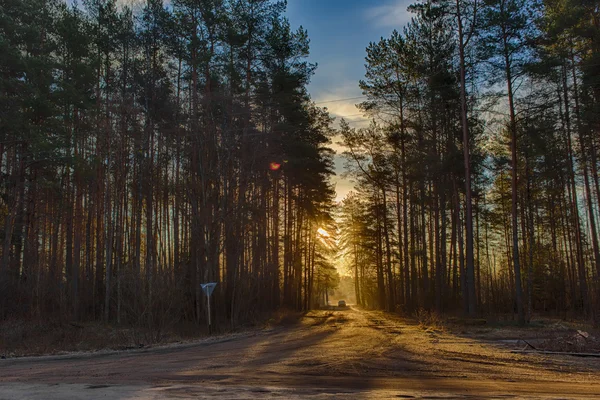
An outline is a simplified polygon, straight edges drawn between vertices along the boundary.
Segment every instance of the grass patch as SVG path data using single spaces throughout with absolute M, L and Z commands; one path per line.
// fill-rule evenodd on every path
M 441 315 L 434 311 L 428 311 L 421 308 L 415 313 L 415 317 L 417 321 L 419 328 L 425 330 L 425 331 L 442 332 L 446 331 L 446 322 Z

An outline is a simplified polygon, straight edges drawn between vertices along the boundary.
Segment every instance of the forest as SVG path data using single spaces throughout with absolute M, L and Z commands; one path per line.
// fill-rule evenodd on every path
M 149 0 L 134 10 L 112 0 L 88 0 L 70 5 L 58 0 L 1 0 L 0 5 L 0 221 L 0 320 L 19 318 L 63 318 L 159 328 L 182 320 L 205 323 L 207 303 L 199 284 L 216 281 L 213 314 L 233 326 L 281 306 L 308 310 L 338 275 L 322 254 L 328 249 L 317 239 L 317 228 L 333 223 L 330 212 L 335 191 L 329 179 L 333 172 L 333 152 L 327 147 L 332 133 L 330 116 L 310 100 L 306 87 L 316 67 L 306 60 L 310 44 L 305 29 L 293 30 L 284 15 L 286 2 L 263 0 L 178 0 L 165 4 L 159 0 Z
M 598 170 L 600 138 L 600 10 L 598 1 L 562 0 L 444 0 L 418 2 L 408 8 L 413 14 L 410 24 L 366 48 L 366 75 L 360 83 L 365 99 L 358 107 L 373 119 L 368 127 L 358 128 L 342 122 L 340 131 L 348 173 L 357 183 L 356 191 L 342 202 L 340 213 L 341 241 L 347 265 L 355 279 L 358 304 L 393 311 L 435 310 L 440 313 L 458 311 L 469 316 L 492 314 L 515 316 L 521 325 L 537 314 L 600 321 L 600 253 L 598 239 L 600 192 Z
M 410 315 L 421 310 L 469 315 L 509 315 L 525 325 L 535 313 L 600 323 L 599 165 L 600 133 L 600 10 L 598 0 L 426 0 L 410 5 L 411 22 L 367 47 L 360 110 L 371 121 L 367 127 L 354 127 L 343 119 L 338 122 L 310 96 L 307 87 L 318 66 L 308 61 L 310 40 L 305 28 L 292 29 L 283 0 L 145 0 L 130 8 L 115 0 L 84 0 L 80 3 L 57 0 L 0 0 L 0 320 L 51 318 L 160 328 L 183 321 L 205 324 L 208 307 L 200 283 L 219 282 L 213 296 L 215 318 L 232 328 L 279 309 L 308 310 L 318 307 L 339 284 L 341 271 L 352 276 L 358 306 Z M 344 146 L 345 174 L 356 183 L 355 191 L 336 205 L 333 143 Z

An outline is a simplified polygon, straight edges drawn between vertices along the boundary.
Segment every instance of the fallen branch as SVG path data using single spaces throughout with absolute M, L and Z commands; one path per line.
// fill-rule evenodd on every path
M 537 354 L 560 355 L 565 355 L 579 357 L 593 357 L 600 358 L 600 353 L 585 353 L 563 352 L 547 351 L 537 350 L 514 350 L 510 351 L 513 353 L 528 354 Z
M 589 339 L 590 336 L 589 333 L 581 331 L 582 330 L 578 330 L 577 333 L 585 339 Z
M 538 349 L 534 346 L 524 339 L 519 339 L 521 340 L 533 349 L 537 351 Z

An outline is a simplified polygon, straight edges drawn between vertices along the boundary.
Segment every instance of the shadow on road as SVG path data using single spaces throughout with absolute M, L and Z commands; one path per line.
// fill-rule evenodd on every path
M 267 330 L 182 347 L 154 349 L 145 352 L 117 353 L 94 356 L 73 356 L 69 358 L 46 360 L 0 360 L 0 384 L 12 382 L 56 384 L 119 385 L 186 385 L 188 393 L 197 392 L 194 385 L 214 385 L 226 387 L 268 387 L 318 389 L 322 392 L 327 388 L 355 391 L 393 390 L 426 391 L 439 390 L 444 392 L 476 395 L 482 391 L 489 393 L 503 393 L 509 390 L 521 393 L 559 393 L 600 394 L 597 378 L 600 364 L 567 364 L 546 358 L 515 355 L 480 341 L 440 331 L 423 330 L 415 324 L 393 315 L 351 307 L 330 306 L 325 309 L 316 310 Z

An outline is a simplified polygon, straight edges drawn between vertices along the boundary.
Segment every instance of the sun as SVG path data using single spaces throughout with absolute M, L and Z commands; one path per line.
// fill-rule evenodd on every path
M 323 237 L 330 237 L 330 235 L 327 231 L 322 228 L 318 228 L 317 233 Z

